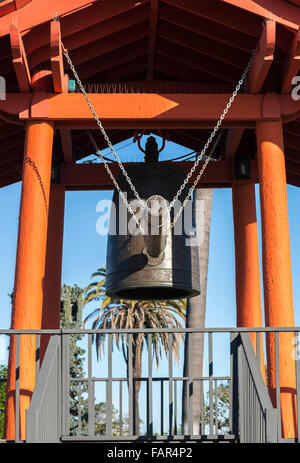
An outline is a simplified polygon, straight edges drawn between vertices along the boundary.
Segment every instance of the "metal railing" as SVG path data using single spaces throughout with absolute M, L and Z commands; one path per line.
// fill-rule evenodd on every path
M 300 328 L 268 328 L 260 329 L 208 328 L 204 329 L 134 330 L 101 330 L 101 334 L 107 338 L 105 355 L 100 362 L 96 362 L 92 350 L 93 335 L 100 334 L 99 330 L 0 330 L 0 334 L 16 335 L 15 442 L 19 442 L 20 382 L 19 374 L 20 358 L 20 337 L 34 334 L 36 338 L 36 384 L 26 416 L 26 442 L 89 441 L 137 441 L 165 440 L 180 441 L 217 440 L 249 442 L 267 442 L 282 441 L 280 409 L 273 408 L 260 369 L 261 335 L 274 331 L 276 368 L 276 397 L 279 404 L 280 390 L 279 352 L 278 332 L 299 332 Z M 191 367 L 187 376 L 178 375 L 178 366 L 175 370 L 172 348 L 172 337 L 175 332 L 189 336 L 189 356 L 193 356 L 192 343 L 193 335 L 203 333 L 206 337 L 207 375 L 194 376 Z M 70 375 L 70 342 L 75 335 L 87 336 L 86 372 L 75 377 Z M 163 374 L 156 374 L 153 367 L 152 335 L 159 332 L 166 333 L 169 341 Z M 128 363 L 125 376 L 113 373 L 116 364 L 113 337 L 118 332 L 127 336 Z M 144 351 L 143 368 L 148 370 L 146 374 L 135 378 L 133 368 L 133 336 L 137 333 L 143 333 L 148 349 Z M 221 349 L 217 350 L 218 342 L 212 341 L 221 333 L 228 336 L 226 347 L 229 361 L 228 372 L 218 376 L 215 371 L 215 355 L 220 356 Z M 198 383 L 202 384 L 200 400 L 199 433 L 193 433 L 193 410 L 195 388 Z M 188 386 L 188 434 L 184 435 L 182 431 L 182 388 L 185 381 Z M 41 334 L 50 334 L 51 338 L 41 368 L 38 354 Z M 299 362 L 295 362 L 297 377 L 297 413 L 300 414 L 300 375 Z M 228 390 L 228 399 L 220 417 L 219 392 Z M 143 410 L 140 416 L 142 423 L 139 431 L 136 418 L 138 403 Z M 256 357 L 248 332 L 256 332 Z M 140 399 L 136 401 L 135 386 L 140 388 Z M 96 390 L 99 385 L 105 385 L 103 391 Z M 300 434 L 300 428 L 298 419 L 298 442 Z M 101 374 L 95 375 L 97 368 Z
M 29 409 L 26 412 L 26 442 L 33 443 L 60 442 L 61 430 L 61 409 L 60 405 L 61 399 L 61 339 L 58 335 L 54 335 L 50 340 L 43 362 L 43 364 L 32 397 Z
M 238 391 L 239 404 L 235 407 L 239 412 L 239 441 L 242 443 L 274 443 L 278 441 L 277 429 L 278 425 L 278 410 L 273 407 L 264 381 L 260 369 L 260 349 L 258 348 L 260 341 L 259 334 L 256 339 L 256 345 L 258 353 L 257 357 L 255 356 L 250 337 L 247 333 L 241 333 L 232 337 L 232 343 L 234 343 L 234 361 L 237 368 L 237 381 L 233 381 Z
M 70 398 L 67 392 L 64 397 L 64 402 L 66 420 L 62 440 L 127 440 L 132 441 L 165 440 L 202 439 L 204 435 L 210 439 L 219 437 L 224 438 L 224 433 L 218 433 L 218 422 L 217 403 L 215 399 L 218 395 L 218 383 L 227 382 L 229 390 L 231 381 L 231 375 L 223 376 L 213 376 L 212 339 L 212 332 L 208 334 L 209 356 L 210 367 L 208 376 L 197 377 L 192 375 L 191 367 L 188 376 L 174 375 L 173 367 L 172 338 L 174 333 L 184 333 L 191 338 L 197 330 L 133 330 L 102 330 L 101 334 L 107 336 L 107 374 L 103 376 L 96 376 L 92 374 L 92 337 L 99 332 L 95 330 L 87 330 L 81 333 L 88 335 L 87 362 L 87 376 L 71 378 L 68 374 L 64 375 L 63 384 L 63 390 L 70 391 L 72 386 L 77 385 L 78 403 L 78 419 L 76 432 L 71 435 L 69 424 L 70 420 L 68 402 Z M 128 335 L 128 358 L 133 359 L 133 336 L 139 332 L 145 336 L 147 347 L 146 361 L 148 369 L 148 377 L 142 376 L 134 377 L 132 360 L 128 362 L 127 377 L 113 376 L 112 372 L 113 356 L 113 337 L 117 332 Z M 166 376 L 153 376 L 153 367 L 152 334 L 166 333 L 168 337 L 168 351 L 166 369 Z M 196 382 L 207 383 L 208 387 L 209 402 L 206 411 L 202 400 L 199 429 L 203 431 L 202 435 L 193 435 L 192 429 L 193 387 Z M 105 383 L 104 401 L 106 405 L 104 429 L 100 432 L 96 430 L 95 415 L 95 386 L 99 383 Z M 188 435 L 182 435 L 180 423 L 181 419 L 180 411 L 178 406 L 182 398 L 182 385 L 185 381 L 189 387 L 189 406 Z M 139 432 L 136 415 L 138 406 L 135 393 L 135 387 L 141 388 L 145 384 L 145 413 L 144 432 Z M 64 335 L 64 341 L 63 370 L 67 373 L 69 360 L 68 356 L 71 333 Z M 113 386 L 117 386 L 118 394 L 118 426 L 113 426 Z M 85 424 L 85 432 L 83 431 L 82 408 L 82 392 L 86 389 L 87 397 L 85 404 L 87 417 Z M 123 405 L 126 400 L 128 404 L 127 426 L 124 430 L 124 409 Z M 154 414 L 160 420 L 159 424 L 154 429 Z M 228 417 L 232 412 L 231 401 L 228 405 Z M 235 438 L 228 429 L 228 439 Z M 205 433 L 205 421 L 209 427 L 209 432 Z M 192 342 L 190 342 L 190 358 L 192 355 Z

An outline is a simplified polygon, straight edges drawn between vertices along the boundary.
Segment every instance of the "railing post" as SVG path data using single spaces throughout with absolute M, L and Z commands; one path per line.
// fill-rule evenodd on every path
M 238 350 L 240 343 L 240 338 L 239 334 L 235 333 L 230 333 L 230 366 L 231 370 L 230 393 L 230 402 L 231 406 L 230 421 L 230 428 L 232 433 L 238 438 L 239 432 L 239 403 L 238 396 L 239 392 L 238 383 Z
M 269 408 L 270 409 L 266 409 L 265 414 L 266 426 L 265 433 L 266 439 L 266 443 L 277 443 L 280 436 L 280 434 L 278 437 L 278 410 Z
M 69 351 L 69 347 L 70 335 L 64 334 L 62 332 L 62 394 L 62 436 L 70 436 L 70 372 Z

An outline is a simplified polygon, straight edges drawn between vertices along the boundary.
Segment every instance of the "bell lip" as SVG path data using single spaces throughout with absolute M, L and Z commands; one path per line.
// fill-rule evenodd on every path
M 200 290 L 183 287 L 168 285 L 167 284 L 163 285 L 160 284 L 159 289 L 163 290 L 164 289 L 178 291 L 182 291 L 183 295 L 181 296 L 165 297 L 167 296 L 153 297 L 149 298 L 140 296 L 136 297 L 126 297 L 126 293 L 128 293 L 131 291 L 149 291 L 149 289 L 153 289 L 154 293 L 157 287 L 149 285 L 137 286 L 136 285 L 131 287 L 129 286 L 123 287 L 125 288 L 111 289 L 106 291 L 106 296 L 127 300 L 149 301 L 169 300 L 173 300 L 191 298 L 197 296 L 201 294 Z

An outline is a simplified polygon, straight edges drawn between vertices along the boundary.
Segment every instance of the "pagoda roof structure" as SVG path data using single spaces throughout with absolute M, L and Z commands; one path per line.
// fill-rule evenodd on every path
M 263 107 L 265 100 L 272 101 L 275 113 L 281 111 L 283 121 L 287 182 L 300 187 L 300 104 L 291 101 L 292 79 L 300 69 L 300 0 L 211 0 L 206 2 L 194 0 L 113 0 L 5 0 L 0 3 L 0 75 L 5 79 L 7 100 L 0 103 L 0 187 L 21 181 L 26 123 L 26 117 L 22 117 L 33 97 L 32 76 L 39 70 L 52 70 L 53 82 L 53 103 L 57 94 L 67 93 L 63 76 L 74 78 L 60 50 L 60 40 L 64 44 L 84 85 L 89 93 L 109 94 L 121 93 L 146 95 L 151 94 L 168 95 L 172 94 L 187 95 L 186 107 L 194 94 L 210 96 L 205 108 L 215 101 L 217 106 L 221 100 L 218 96 L 231 95 L 255 48 L 259 42 L 258 52 L 252 64 L 240 101 L 247 107 L 246 97 L 251 96 L 257 107 Z M 72 163 L 93 153 L 93 148 L 83 126 L 55 124 L 54 161 Z M 237 121 L 225 124 L 221 156 L 224 161 L 238 154 L 256 156 L 255 122 L 241 120 L 240 127 Z M 188 118 L 185 124 L 166 124 L 169 140 L 199 152 L 210 133 L 210 124 L 201 126 Z M 114 145 L 133 136 L 133 124 L 105 124 L 105 117 L 103 124 Z M 93 133 L 100 149 L 108 146 L 95 125 Z M 64 95 L 60 95 L 60 106 L 64 104 Z M 153 125 L 152 132 L 162 128 Z M 270 19 L 263 25 L 263 18 Z M 203 105 L 200 97 L 197 105 Z

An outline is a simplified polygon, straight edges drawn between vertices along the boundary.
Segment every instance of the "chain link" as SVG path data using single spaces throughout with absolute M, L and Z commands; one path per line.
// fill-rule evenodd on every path
M 35 163 L 31 158 L 27 157 L 26 157 L 24 161 L 26 163 L 30 165 L 33 169 L 37 177 L 38 181 L 40 185 L 41 190 L 44 202 L 46 213 L 48 216 L 48 203 L 45 191 L 43 182 L 41 176 L 37 167 Z
M 96 151 L 96 154 L 100 156 L 111 179 L 116 188 L 123 200 L 128 210 L 133 217 L 141 231 L 144 235 L 144 230 L 139 220 L 136 216 L 127 200 L 127 199 L 124 194 L 121 190 L 114 176 L 105 160 L 94 139 L 92 135 L 88 130 L 87 132 L 89 137 Z M 145 202 L 140 199 L 141 200 L 143 209 L 146 207 Z
M 191 169 L 168 207 L 169 213 L 188 183 L 217 133 L 244 82 L 259 47 L 259 42 L 256 48 L 252 50 L 252 55 L 243 73 L 241 78 L 238 82 L 220 117 L 212 131 L 208 139 Z M 146 204 L 140 197 L 136 189 L 126 171 L 111 142 L 91 102 L 79 77 L 69 56 L 67 49 L 62 45 L 62 50 L 72 71 L 78 85 L 85 99 L 108 146 L 115 157 L 120 168 L 135 196 L 138 200 L 142 208 L 151 213 L 151 209 Z M 128 210 L 133 217 L 141 231 L 144 235 L 144 230 L 139 220 L 136 216 L 120 188 L 117 181 L 111 171 L 89 130 L 88 134 L 97 154 L 102 160 L 107 171 L 113 183 L 123 200 Z M 170 224 L 170 229 L 172 229 L 180 216 L 186 204 L 200 180 L 205 170 L 220 139 L 221 133 L 215 143 L 210 153 L 207 157 L 200 171 L 188 192 L 173 220 Z M 268 19 L 264 18 L 263 23 Z

